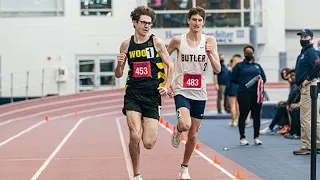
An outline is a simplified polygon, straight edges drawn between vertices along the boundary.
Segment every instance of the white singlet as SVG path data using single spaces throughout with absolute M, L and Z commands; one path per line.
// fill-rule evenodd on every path
M 194 100 L 207 100 L 206 83 L 205 79 L 205 75 L 208 69 L 208 57 L 205 51 L 206 35 L 201 33 L 201 39 L 199 44 L 197 47 L 193 47 L 189 46 L 186 38 L 186 34 L 182 34 L 181 37 L 180 50 L 177 54 L 177 60 L 175 64 L 174 76 L 173 81 L 173 87 L 175 95 L 182 95 L 187 98 Z

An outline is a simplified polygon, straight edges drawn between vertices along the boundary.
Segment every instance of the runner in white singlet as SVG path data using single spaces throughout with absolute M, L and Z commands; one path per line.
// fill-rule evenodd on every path
M 189 32 L 175 37 L 172 39 L 168 47 L 168 51 L 170 55 L 176 50 L 177 52 L 177 60 L 175 64 L 174 75 L 172 85 L 177 113 L 178 123 L 173 133 L 171 140 L 173 146 L 178 148 L 180 143 L 180 136 L 182 132 L 188 131 L 188 137 L 185 149 L 183 160 L 180 171 L 180 179 L 191 179 L 188 170 L 188 164 L 197 142 L 198 130 L 202 121 L 206 103 L 207 97 L 205 75 L 208 70 L 208 65 L 211 64 L 213 70 L 217 73 L 221 72 L 221 67 L 217 50 L 217 43 L 215 37 L 202 34 L 202 28 L 205 22 L 206 13 L 203 8 L 197 7 L 191 9 L 188 14 Z

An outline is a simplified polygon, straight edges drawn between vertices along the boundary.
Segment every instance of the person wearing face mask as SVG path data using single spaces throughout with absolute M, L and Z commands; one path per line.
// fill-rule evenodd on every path
M 298 155 L 302 155 L 311 154 L 311 105 L 310 88 L 311 84 L 315 83 L 319 81 L 320 63 L 319 55 L 313 45 L 313 32 L 309 29 L 304 29 L 296 34 L 300 37 L 300 44 L 302 47 L 300 54 L 297 59 L 296 64 L 296 83 L 300 88 L 301 97 L 300 102 L 300 113 L 301 135 L 302 147 L 299 149 L 293 152 L 293 154 Z M 320 151 L 320 117 L 318 111 L 317 122 L 317 148 L 318 154 Z M 318 110 L 320 106 L 319 98 L 318 99 Z
M 263 144 L 259 138 L 260 120 L 261 110 L 263 99 L 263 85 L 266 81 L 266 77 L 263 68 L 259 64 L 255 62 L 254 53 L 254 48 L 251 46 L 247 46 L 243 48 L 245 59 L 234 67 L 231 76 L 231 82 L 238 84 L 238 89 L 237 98 L 239 105 L 239 109 L 240 113 L 239 117 L 238 122 L 240 137 L 240 145 L 249 145 L 249 143 L 245 136 L 245 122 L 250 111 L 252 115 L 253 119 L 254 135 L 254 144 L 259 145 Z

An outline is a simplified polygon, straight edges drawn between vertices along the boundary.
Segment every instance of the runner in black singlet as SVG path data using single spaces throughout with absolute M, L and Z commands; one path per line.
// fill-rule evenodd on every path
M 145 149 L 151 149 L 155 144 L 158 133 L 158 122 L 160 114 L 161 96 L 166 96 L 171 93 L 170 90 L 170 84 L 172 80 L 173 64 L 162 40 L 148 33 L 155 19 L 155 13 L 151 8 L 144 6 L 138 6 L 131 14 L 132 21 L 135 32 L 131 38 L 122 42 L 120 48 L 120 53 L 117 58 L 118 63 L 115 72 L 115 76 L 118 78 L 122 77 L 126 61 L 128 61 L 129 68 L 126 80 L 123 112 L 126 116 L 130 134 L 129 148 L 134 174 L 133 180 L 142 180 L 142 176 L 140 170 L 140 165 L 139 161 L 140 149 L 139 145 L 141 138 Z M 166 73 L 164 70 L 164 65 L 166 68 Z

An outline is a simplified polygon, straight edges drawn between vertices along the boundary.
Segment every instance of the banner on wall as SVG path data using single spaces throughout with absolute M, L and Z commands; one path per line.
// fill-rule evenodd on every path
M 205 28 L 207 29 L 203 29 L 203 33 L 208 35 L 212 35 L 217 39 L 218 45 L 231 45 L 248 44 L 250 43 L 250 39 L 249 28 Z M 165 44 L 169 44 L 170 40 L 175 36 L 184 33 L 188 32 L 189 28 L 166 28 L 164 29 L 151 29 L 151 32 L 155 35 L 161 38 L 165 43 Z

